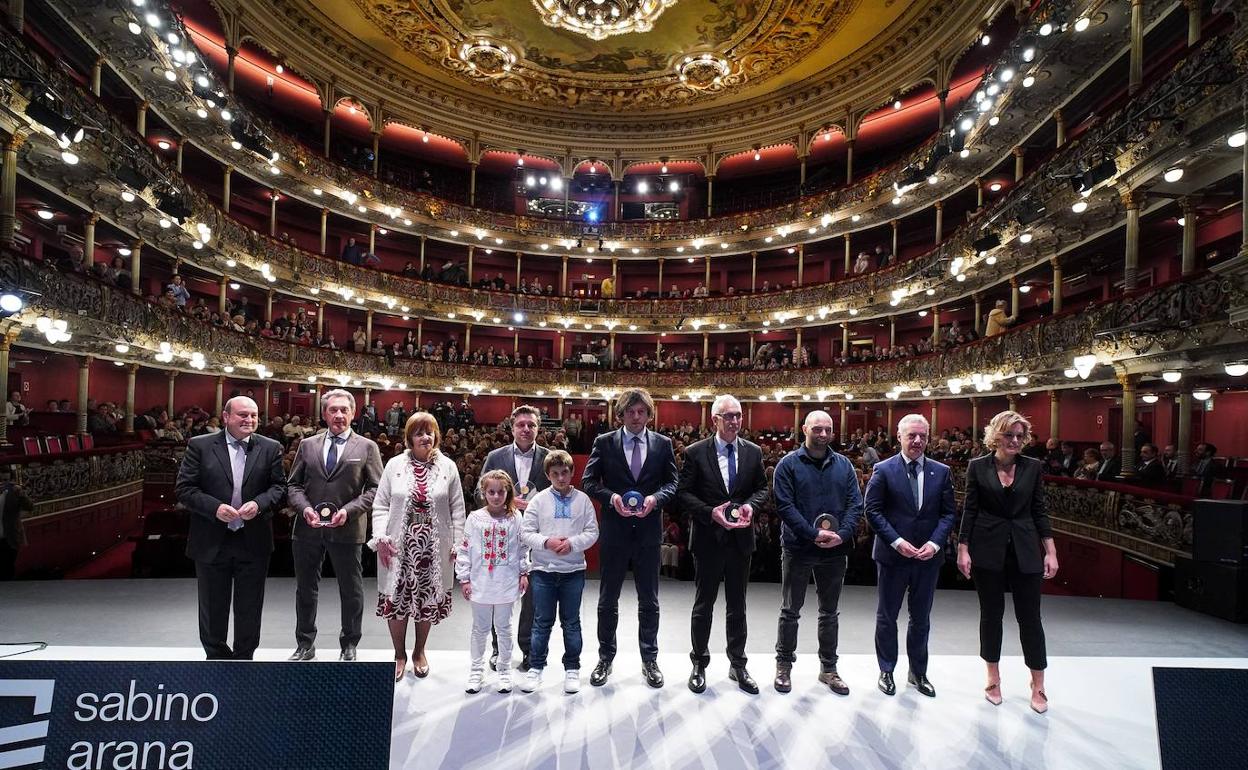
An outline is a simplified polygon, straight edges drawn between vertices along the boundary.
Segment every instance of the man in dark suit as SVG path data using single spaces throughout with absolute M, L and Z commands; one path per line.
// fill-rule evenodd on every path
M 880 672 L 878 688 L 891 697 L 896 691 L 893 673 L 898 657 L 897 618 L 903 600 L 908 592 L 909 624 L 906 643 L 909 668 L 908 681 L 924 696 L 935 697 L 935 691 L 927 676 L 930 615 L 942 560 L 933 559 L 945 544 L 954 522 L 956 502 L 949 467 L 924 455 L 930 432 L 929 422 L 919 414 L 908 414 L 899 421 L 898 430 L 901 452 L 877 464 L 867 486 L 863 508 L 876 534 L 872 555 L 877 564 L 878 588 L 875 646 Z
M 289 504 L 296 514 L 292 545 L 296 583 L 296 649 L 288 660 L 303 661 L 314 659 L 319 578 L 327 554 L 331 560 L 338 585 L 341 605 L 340 660 L 355 661 L 361 636 L 364 601 L 361 548 L 366 541 L 374 496 L 384 468 L 377 443 L 350 430 L 356 404 L 354 396 L 346 390 L 332 389 L 321 397 L 322 415 L 328 430 L 300 442 L 288 482 Z M 319 505 L 331 502 L 330 519 L 323 519 Z
M 21 547 L 27 545 L 22 520 L 23 512 L 34 513 L 34 503 L 21 487 L 11 482 L 11 469 L 5 465 L 0 471 L 0 580 L 11 580 L 15 577 L 17 556 Z
M 1141 445 L 1139 457 L 1140 463 L 1136 470 L 1136 483 L 1141 486 L 1156 487 L 1164 484 L 1166 476 L 1165 468 L 1162 462 L 1158 457 L 1157 449 L 1154 444 L 1147 442 Z
M 600 543 L 601 577 L 598 611 L 599 661 L 589 678 L 593 686 L 602 686 L 610 675 L 617 648 L 618 601 L 625 575 L 631 561 L 638 598 L 639 638 L 644 677 L 650 687 L 663 687 L 663 676 L 657 664 L 657 637 L 659 620 L 658 589 L 661 536 L 661 509 L 675 497 L 678 476 L 671 440 L 645 428 L 654 413 L 654 403 L 648 391 L 638 388 L 624 391 L 615 402 L 616 417 L 623 422 L 623 428 L 597 437 L 583 475 L 582 490 L 601 505 Z M 629 491 L 643 495 L 642 507 L 636 510 L 626 507 L 622 496 Z
M 1121 460 L 1116 454 L 1116 446 L 1112 442 L 1106 441 L 1100 444 L 1099 449 L 1102 456 L 1102 462 L 1097 472 L 1095 480 L 1102 481 L 1115 481 L 1121 475 Z
M 223 431 L 190 439 L 179 470 L 175 488 L 177 500 L 191 512 L 187 554 L 195 562 L 198 585 L 199 631 L 208 659 L 251 659 L 259 643 L 265 580 L 274 542 L 271 520 L 286 491 L 280 444 L 255 433 L 258 409 L 254 399 L 239 395 L 226 402 L 222 415 Z M 234 599 L 234 648 L 226 640 L 232 595 Z
M 719 584 L 724 582 L 726 599 L 727 651 L 730 661 L 730 677 L 744 691 L 757 695 L 759 688 L 746 669 L 746 593 L 755 538 L 752 523 L 753 510 L 767 499 L 769 492 L 760 447 L 738 436 L 742 423 L 741 403 L 731 395 L 721 395 L 712 403 L 711 414 L 717 432 L 711 437 L 692 444 L 685 450 L 677 494 L 679 505 L 691 518 L 691 548 L 695 565 L 695 595 L 691 624 L 693 670 L 687 684 L 695 694 L 706 689 L 705 669 L 710 660 L 708 648 Z M 732 507 L 737 509 L 732 519 L 726 518 Z
M 541 414 L 537 408 L 529 405 L 520 405 L 511 413 L 513 442 L 490 452 L 486 457 L 478 478 L 492 470 L 504 470 L 510 477 L 516 489 L 515 504 L 521 514 L 526 509 L 528 499 L 551 484 L 543 469 L 548 449 L 535 443 Z M 533 617 L 533 602 L 531 590 L 522 595 L 516 640 L 523 656 L 519 670 L 528 671 Z M 492 629 L 493 650 L 490 661 L 491 670 L 496 668 L 498 651 L 497 638 Z M 478 504 L 485 504 L 478 493 Z

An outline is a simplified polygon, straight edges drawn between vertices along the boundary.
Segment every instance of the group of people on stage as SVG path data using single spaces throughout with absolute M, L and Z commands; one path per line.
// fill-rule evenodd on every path
M 855 531 L 864 514 L 873 528 L 878 584 L 875 642 L 881 692 L 893 696 L 898 658 L 897 618 L 903 600 L 908 603 L 907 682 L 923 695 L 936 696 L 927 672 L 930 618 L 941 561 L 956 521 L 951 468 L 927 456 L 930 426 L 921 414 L 904 415 L 896 426 L 901 452 L 875 465 L 863 495 L 853 464 L 832 448 L 833 422 L 827 411 L 813 410 L 805 418 L 802 443 L 780 460 L 769 488 L 761 447 L 741 437 L 742 408 L 731 394 L 716 397 L 711 409 L 715 434 L 686 447 L 679 471 L 671 440 L 647 427 L 656 412 L 650 394 L 638 387 L 621 393 L 614 405 L 621 428 L 597 436 L 577 489 L 572 455 L 536 444 L 540 411 L 521 405 L 511 415 L 512 442 L 488 453 L 470 512 L 455 463 L 440 452 L 441 430 L 433 414 L 417 411 L 407 419 L 402 433 L 406 450 L 383 465 L 377 444 L 350 429 L 357 405 L 348 390 L 329 390 L 319 403 L 327 430 L 301 443 L 287 479 L 278 443 L 256 433 L 257 407 L 248 397 L 233 397 L 224 406 L 221 432 L 191 439 L 177 479 L 177 497 L 193 514 L 187 552 L 197 566 L 200 638 L 209 659 L 250 659 L 259 643 L 264 584 L 274 540 L 270 520 L 287 497 L 298 518 L 292 535 L 296 581 L 296 649 L 289 660 L 314 660 L 319 578 L 326 555 L 333 564 L 341 600 L 340 660 L 356 660 L 365 600 L 360 550 L 365 542 L 378 556 L 376 614 L 387 621 L 394 649 L 396 682 L 410 669 L 421 679 L 430 673 L 425 649 L 431 628 L 450 614 L 456 587 L 472 610 L 468 693 L 481 690 L 486 680 L 486 638 L 494 637 L 490 663 L 500 693 L 512 690 L 513 641 L 521 650 L 522 691 L 540 688 L 556 617 L 563 633 L 564 692 L 580 688 L 580 602 L 586 580 L 586 550 L 599 541 L 601 578 L 597 610 L 598 659 L 588 679 L 596 687 L 608 683 L 617 651 L 618 599 L 630 566 L 638 599 L 638 636 L 644 680 L 653 688 L 665 684 L 658 658 L 661 510 L 679 508 L 691 518 L 690 548 L 696 569 L 688 688 L 704 692 L 714 608 L 721 582 L 725 592 L 729 678 L 749 694 L 760 690 L 747 668 L 746 593 L 754 544 L 753 512 L 770 496 L 782 521 L 782 600 L 777 628 L 775 690 L 789 693 L 801 611 L 812 576 L 818 602 L 819 682 L 843 696 L 850 688 L 837 672 L 838 602 Z M 1030 437 L 1030 423 L 1019 413 L 1005 410 L 983 428 L 989 454 L 970 461 L 957 552 L 957 569 L 974 582 L 980 601 L 980 654 L 987 666 L 986 700 L 1001 704 L 1000 657 L 1005 590 L 1012 590 L 1026 665 L 1031 671 L 1031 708 L 1047 711 L 1045 638 L 1040 616 L 1041 583 L 1059 569 L 1041 484 L 1044 463 L 1021 454 Z M 226 640 L 231 600 L 234 606 L 234 646 Z M 416 634 L 408 661 L 407 626 Z M 521 607 L 514 634 L 512 616 L 517 599 Z

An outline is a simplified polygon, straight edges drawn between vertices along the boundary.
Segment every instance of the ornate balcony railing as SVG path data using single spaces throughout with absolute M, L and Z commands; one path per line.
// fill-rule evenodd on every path
M 11 459 L 15 472 L 15 479 L 36 504 L 31 519 L 89 505 L 134 493 L 140 488 L 144 477 L 144 451 L 141 446 L 129 445 L 58 455 L 42 455 Z

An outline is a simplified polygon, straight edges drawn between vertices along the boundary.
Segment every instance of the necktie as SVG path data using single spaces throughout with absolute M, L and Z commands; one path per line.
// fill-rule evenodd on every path
M 326 460 L 325 466 L 327 475 L 333 472 L 338 460 L 338 446 L 346 440 L 339 436 L 330 436 L 331 443 Z
M 638 480 L 642 469 L 641 440 L 637 435 L 632 437 L 633 443 L 630 461 L 630 470 L 634 480 Z
M 920 507 L 920 498 L 918 482 L 918 473 L 919 467 L 917 461 L 912 461 L 908 463 L 908 472 L 910 485 L 916 509 Z
M 237 509 L 243 505 L 242 494 L 243 477 L 245 473 L 246 453 L 246 445 L 239 441 L 231 441 L 232 456 L 231 461 L 233 481 L 233 488 L 230 506 Z M 228 523 L 228 528 L 233 531 L 243 528 L 244 522 L 240 517 Z
M 728 490 L 730 493 L 735 484 L 737 473 L 737 465 L 735 459 L 734 444 L 727 444 L 725 447 L 725 452 L 727 459 Z

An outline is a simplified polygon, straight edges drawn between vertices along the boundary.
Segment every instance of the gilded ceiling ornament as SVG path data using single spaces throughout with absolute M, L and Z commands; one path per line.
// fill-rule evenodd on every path
M 703 53 L 696 55 L 687 55 L 677 64 L 676 69 L 680 82 L 701 89 L 711 89 L 722 85 L 731 72 L 731 65 L 728 59 L 709 53 Z
M 463 42 L 459 49 L 459 58 L 474 72 L 489 77 L 498 76 L 511 71 L 517 60 L 516 54 L 508 45 L 497 43 L 491 40 L 483 38 L 477 38 Z
M 678 0 L 531 0 L 540 13 L 543 23 L 551 27 L 566 29 L 586 36 L 595 41 L 602 40 L 613 35 L 650 32 L 657 18 L 668 8 L 675 4 Z

